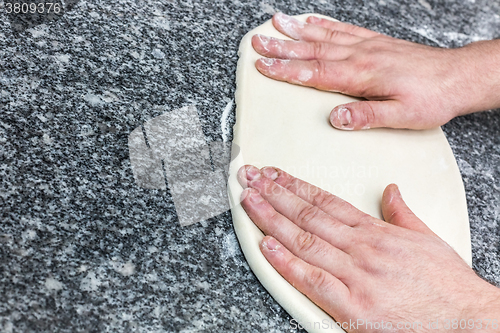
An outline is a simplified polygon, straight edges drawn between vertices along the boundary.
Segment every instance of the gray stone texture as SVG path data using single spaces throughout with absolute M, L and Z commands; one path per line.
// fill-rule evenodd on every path
M 238 45 L 243 35 L 269 18 L 277 10 L 292 14 L 316 12 L 400 38 L 435 46 L 458 47 L 479 39 L 500 37 L 500 0 L 418 0 L 218 1 L 167 0 L 67 1 L 57 2 L 66 7 L 61 15 L 29 17 L 4 13 L 8 1 L 0 2 L 0 294 L 0 332 L 291 332 L 288 315 L 262 287 L 247 265 L 235 237 L 229 212 L 222 213 L 206 221 L 184 227 L 179 225 L 169 187 L 154 189 L 137 187 L 129 158 L 128 139 L 133 130 L 165 112 L 192 105 L 196 106 L 207 145 L 222 141 L 221 119 L 225 108 L 234 97 Z M 474 270 L 482 277 L 500 286 L 500 113 L 486 112 L 453 119 L 444 129 L 458 161 L 466 189 L 471 226 Z M 235 123 L 233 109 L 228 119 L 229 125 Z M 152 175 L 150 182 L 158 182 L 160 175 Z

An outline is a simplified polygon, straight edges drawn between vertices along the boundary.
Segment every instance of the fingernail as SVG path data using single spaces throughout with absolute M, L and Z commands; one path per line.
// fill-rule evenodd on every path
M 251 166 L 247 168 L 246 173 L 247 180 L 251 181 L 254 180 L 259 179 L 261 176 L 260 170 L 253 166 Z
M 274 168 L 270 167 L 267 167 L 262 169 L 262 173 L 265 177 L 270 179 L 274 181 L 275 180 L 277 179 L 279 175 L 277 170 Z
M 351 111 L 348 109 L 344 107 L 342 107 L 338 109 L 338 116 L 342 127 L 350 126 L 352 121 Z
M 269 41 L 270 43 L 270 38 L 266 36 L 259 34 L 256 35 L 262 47 L 265 51 L 269 51 L 268 47 Z
M 400 191 L 398 185 L 394 184 L 396 187 L 396 189 L 395 194 L 400 198 L 402 198 L 401 192 Z
M 281 12 L 278 12 L 275 16 L 276 19 L 285 34 L 286 34 L 292 38 L 297 39 L 299 39 L 300 35 L 300 31 L 305 25 L 305 23 L 285 14 Z
M 353 128 L 351 111 L 345 107 L 339 107 L 335 109 L 334 110 L 331 117 L 331 122 L 334 127 L 341 129 L 348 130 L 352 130 Z
M 259 59 L 262 64 L 268 67 L 269 67 L 275 64 L 276 63 L 276 59 L 272 58 L 261 58 Z
M 388 204 L 391 204 L 395 198 L 400 199 L 402 199 L 401 192 L 400 194 L 399 187 L 395 184 L 391 184 L 395 186 L 395 188 L 391 193 L 388 202 Z
M 309 23 L 316 24 L 320 23 L 321 20 L 318 18 L 314 16 L 310 16 L 308 19 Z
M 271 251 L 276 251 L 279 249 L 280 245 L 277 241 L 277 240 L 271 237 L 267 238 L 262 241 L 262 245 Z

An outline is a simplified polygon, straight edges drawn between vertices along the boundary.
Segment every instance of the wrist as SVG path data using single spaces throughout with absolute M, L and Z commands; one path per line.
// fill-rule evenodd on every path
M 481 292 L 473 296 L 474 298 L 471 303 L 471 304 L 463 313 L 462 317 L 468 320 L 474 320 L 474 325 L 467 327 L 467 330 L 461 330 L 461 332 L 467 331 L 471 332 L 475 332 L 479 331 L 487 333 L 500 333 L 500 289 L 482 280 L 484 287 Z
M 457 78 L 455 83 L 457 91 L 460 97 L 456 106 L 457 115 L 462 115 L 485 110 L 500 108 L 500 68 L 500 40 L 475 42 L 458 49 L 452 50 L 455 54 L 453 60 L 454 66 L 454 73 Z

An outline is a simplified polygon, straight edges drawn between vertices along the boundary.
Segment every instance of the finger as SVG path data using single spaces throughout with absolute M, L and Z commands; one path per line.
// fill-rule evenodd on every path
M 245 166 L 240 169 L 238 178 L 244 187 L 246 176 L 246 185 L 257 190 L 264 199 L 279 213 L 302 229 L 318 236 L 341 250 L 347 249 L 351 246 L 353 238 L 353 229 L 330 216 L 317 207 L 308 203 L 294 194 L 290 191 L 280 186 L 270 179 L 262 176 L 259 169 L 253 166 Z
M 270 237 L 265 237 L 261 243 L 261 250 L 263 254 L 269 262 L 286 280 L 320 307 L 328 313 L 336 317 L 348 306 L 350 294 L 348 287 L 333 275 L 320 268 L 305 262 L 291 253 L 287 249 L 274 239 Z
M 381 34 L 361 27 L 346 23 L 335 21 L 314 16 L 311 16 L 307 18 L 306 22 L 312 24 L 320 26 L 324 28 L 332 30 L 339 31 L 350 34 L 365 38 L 369 38 L 377 36 L 381 36 Z
M 273 24 L 277 30 L 293 39 L 298 40 L 334 43 L 340 45 L 352 45 L 364 40 L 365 38 L 340 31 L 328 29 L 322 27 L 318 25 L 310 24 L 297 20 L 297 19 L 279 12 L 273 16 Z
M 328 43 L 317 42 L 287 41 L 258 34 L 252 37 L 252 44 L 255 50 L 260 54 L 269 58 L 292 59 L 311 60 L 311 59 L 334 60 L 343 60 L 352 55 L 353 51 L 351 48 L 340 45 L 336 45 Z
M 427 234 L 435 235 L 435 233 L 413 213 L 404 201 L 396 184 L 389 184 L 384 191 L 382 199 L 382 211 L 385 221 L 392 224 L 405 228 L 421 232 Z
M 352 271 L 353 265 L 349 255 L 333 246 L 319 237 L 303 230 L 275 210 L 255 189 L 248 188 L 243 191 L 241 203 L 250 218 L 266 235 L 270 235 L 278 239 L 295 255 L 309 263 L 326 270 L 343 278 L 347 278 Z
M 343 223 L 350 226 L 355 226 L 367 219 L 372 218 L 371 216 L 359 210 L 347 202 L 336 196 L 330 193 L 293 176 L 280 169 L 273 167 L 265 167 L 260 171 L 264 176 L 274 181 L 281 186 L 287 189 L 304 200 L 312 205 L 316 206 L 331 216 Z
M 352 64 L 347 61 L 332 62 L 319 60 L 283 60 L 271 58 L 262 58 L 256 61 L 256 68 L 263 74 L 271 78 L 281 81 L 317 88 L 317 89 L 335 92 L 340 92 L 354 96 L 360 96 L 357 87 L 362 86 L 362 82 L 366 81 L 364 77 L 365 74 L 356 71 Z
M 339 105 L 332 110 L 330 116 L 330 123 L 336 128 L 344 130 L 357 130 L 382 127 L 401 128 L 408 128 L 408 117 L 402 105 L 399 101 L 391 100 L 385 101 L 362 101 Z M 412 128 L 419 129 L 419 122 L 412 122 Z

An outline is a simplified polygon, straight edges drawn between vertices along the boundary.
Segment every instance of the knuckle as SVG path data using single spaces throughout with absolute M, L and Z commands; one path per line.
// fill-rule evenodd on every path
M 310 289 L 324 290 L 325 288 L 328 284 L 328 277 L 325 271 L 321 269 L 317 268 L 313 268 L 307 276 L 306 279 L 306 283 Z
M 326 79 L 327 75 L 326 70 L 326 66 L 325 62 L 318 60 L 314 60 L 313 65 L 313 69 L 315 77 L 315 81 L 317 82 L 317 85 Z
M 297 237 L 295 241 L 296 249 L 301 253 L 309 252 L 314 249 L 318 242 L 318 238 L 314 235 L 309 232 L 302 231 Z
M 306 205 L 306 206 L 300 209 L 297 215 L 297 222 L 301 225 L 306 225 L 311 223 L 311 221 L 315 219 L 319 213 L 319 208 L 315 206 L 310 205 Z
M 353 34 L 354 34 L 362 28 L 359 28 L 359 27 L 355 25 L 349 24 L 345 23 L 347 24 L 344 24 L 344 28 L 346 32 L 346 33 Z
M 373 73 L 381 63 L 375 60 L 377 59 L 373 58 L 368 57 L 370 58 L 365 58 L 360 61 L 357 66 L 360 71 L 364 73 Z
M 384 273 L 384 269 L 379 266 L 381 264 L 378 258 L 374 253 L 374 251 L 370 248 L 363 248 L 364 252 L 360 250 L 360 254 L 355 260 L 355 266 L 362 272 L 370 274 L 368 275 L 376 276 Z
M 364 103 L 363 111 L 362 113 L 363 117 L 362 121 L 363 125 L 370 125 L 375 123 L 377 116 L 374 109 L 373 108 L 371 103 L 367 102 Z
M 328 40 L 332 41 L 339 38 L 341 34 L 341 33 L 339 30 L 327 29 L 325 31 L 325 39 Z
M 323 207 L 327 207 L 332 205 L 337 201 L 335 196 L 323 190 L 321 190 L 316 194 L 314 194 L 312 198 L 313 204 L 314 206 Z
M 372 59 L 377 57 L 376 56 L 370 52 L 359 52 L 358 54 L 354 54 L 349 57 L 348 59 L 352 65 L 356 70 L 357 71 L 361 73 L 372 73 L 375 68 L 377 61 Z
M 281 220 L 281 217 L 279 213 L 274 210 L 270 210 L 269 209 L 267 218 L 271 223 L 271 225 L 279 225 L 279 221 Z
M 325 44 L 320 42 L 313 42 L 312 45 L 313 52 L 312 53 L 314 59 L 320 59 L 325 57 L 326 53 L 326 51 Z
M 390 221 L 396 221 L 401 219 L 402 218 L 401 213 L 402 215 L 402 211 L 398 209 L 399 210 L 394 210 L 390 215 L 388 219 Z
M 388 228 L 381 228 L 380 223 L 374 223 L 371 221 L 364 224 L 362 230 L 360 229 L 358 233 L 359 237 L 359 241 L 357 245 L 360 256 L 361 254 L 368 258 L 377 258 L 382 261 L 389 254 L 393 253 L 393 249 L 397 247 L 398 240 Z

